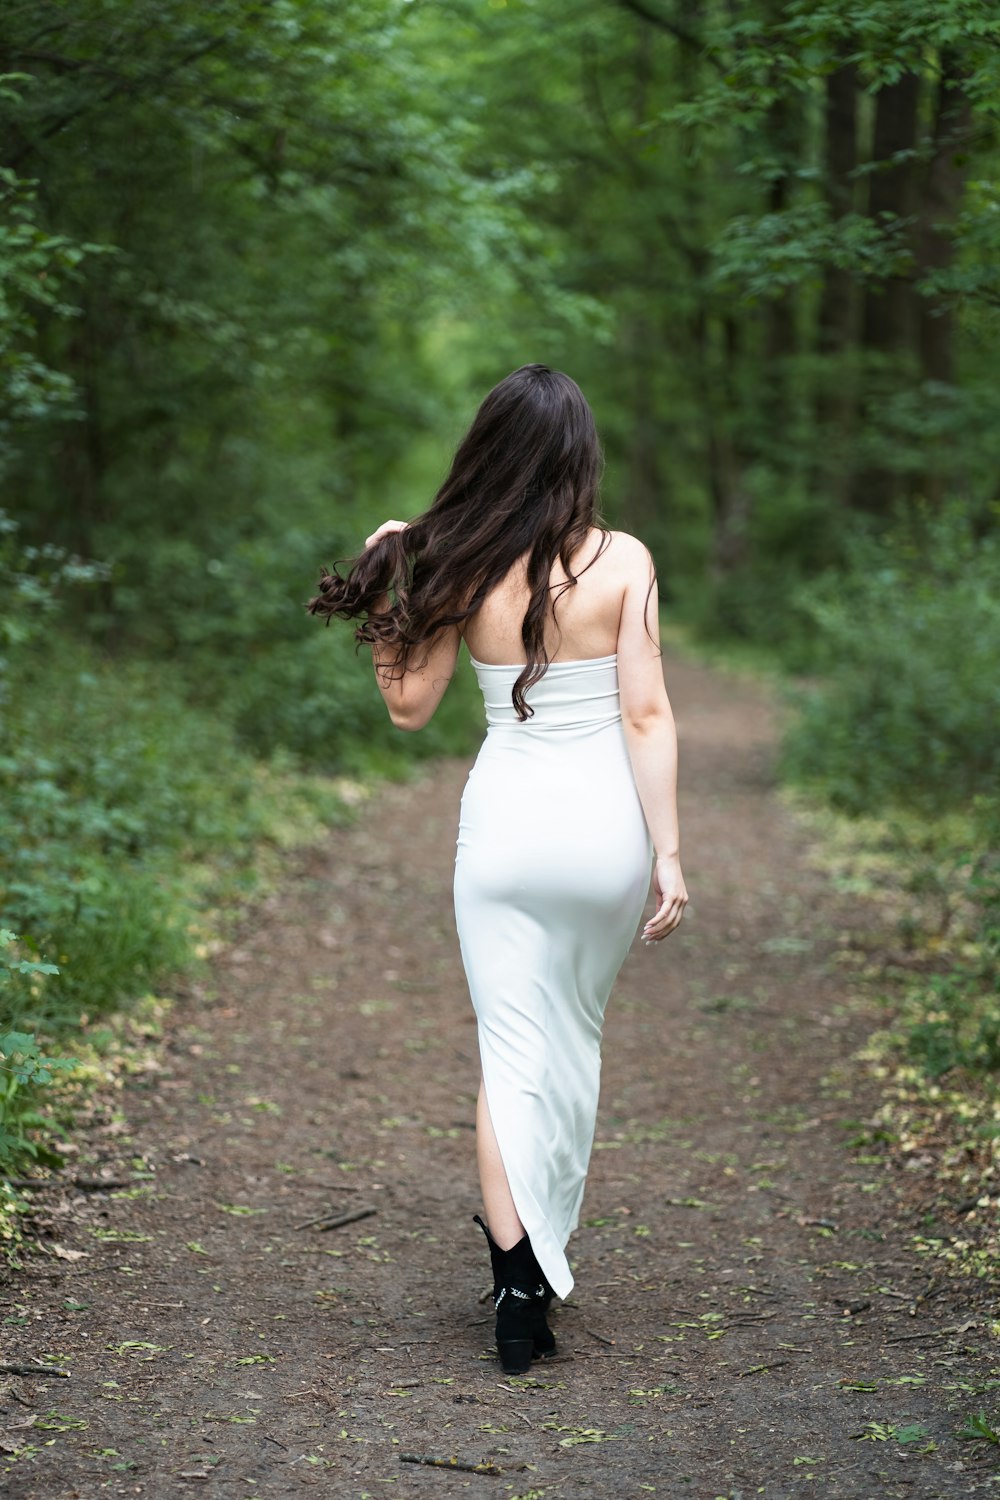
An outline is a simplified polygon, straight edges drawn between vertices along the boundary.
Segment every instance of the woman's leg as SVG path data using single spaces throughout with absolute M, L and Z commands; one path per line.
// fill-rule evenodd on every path
M 485 1213 L 490 1232 L 501 1249 L 510 1249 L 524 1236 L 525 1230 L 516 1211 L 490 1116 L 484 1085 L 481 1079 L 477 1104 L 476 1127 L 477 1158 Z

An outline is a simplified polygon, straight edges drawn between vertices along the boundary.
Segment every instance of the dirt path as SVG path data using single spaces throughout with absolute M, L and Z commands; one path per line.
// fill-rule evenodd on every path
M 44 1206 L 60 1244 L 88 1257 L 69 1264 L 36 1258 L 3 1290 L 6 1358 L 49 1357 L 72 1378 L 26 1376 L 0 1384 L 6 1493 L 16 1500 L 201 1493 L 227 1500 L 292 1496 L 312 1486 L 320 1496 L 676 1497 L 935 1497 L 993 1492 L 996 1450 L 955 1436 L 966 1414 L 993 1407 L 1000 1355 L 983 1303 L 958 1284 L 929 1287 L 929 1270 L 908 1247 L 915 1225 L 888 1172 L 845 1148 L 873 1102 L 847 1061 L 870 1025 L 837 961 L 844 931 L 870 922 L 864 907 L 837 897 L 809 866 L 802 833 L 771 790 L 774 715 L 760 689 L 675 662 L 668 673 L 683 737 L 685 862 L 693 908 L 681 935 L 629 958 L 610 1008 L 598 1137 L 581 1228 L 572 1244 L 578 1287 L 555 1317 L 562 1356 L 523 1380 L 504 1380 L 491 1352 L 485 1248 L 478 1230 L 472 1128 L 477 1046 L 449 911 L 454 825 L 465 766 L 444 763 L 416 785 L 386 789 L 354 828 L 296 867 L 241 941 L 217 960 L 212 990 L 179 1006 L 161 1071 L 138 1080 L 78 1171 L 156 1174 L 123 1195 L 51 1193 Z M 494 1465 L 499 1474 L 451 1472 L 401 1461 L 412 1453 Z M 299 1228 L 304 1220 L 369 1207 L 378 1213 L 337 1229 Z

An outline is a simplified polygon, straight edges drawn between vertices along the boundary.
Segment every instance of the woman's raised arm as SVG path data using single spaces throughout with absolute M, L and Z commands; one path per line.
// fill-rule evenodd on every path
M 423 728 L 433 716 L 455 671 L 461 636 L 457 626 L 450 626 L 442 629 L 427 646 L 422 656 L 419 648 L 402 674 L 396 667 L 396 652 L 375 644 L 371 647 L 376 681 L 393 723 L 399 729 L 413 731 Z
M 415 731 L 424 727 L 434 714 L 455 671 L 461 636 L 457 626 L 443 628 L 427 646 L 425 655 L 410 663 L 402 674 L 397 669 L 398 656 L 394 650 L 372 644 L 372 656 L 377 684 L 394 725 L 402 730 Z M 388 519 L 366 541 L 366 549 L 389 533 L 406 529 L 407 523 Z M 385 604 L 381 601 L 375 612 Z

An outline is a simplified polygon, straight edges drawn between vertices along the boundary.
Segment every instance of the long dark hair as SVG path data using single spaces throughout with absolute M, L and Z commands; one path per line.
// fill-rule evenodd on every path
M 414 655 L 444 627 L 460 624 L 472 616 L 517 560 L 526 554 L 530 597 L 520 632 L 527 662 L 513 686 L 512 701 L 521 721 L 532 713 L 523 696 L 550 664 L 543 637 L 548 609 L 577 580 L 569 561 L 595 525 L 603 533 L 597 559 L 609 538 L 596 513 L 602 455 L 592 413 L 578 385 L 563 373 L 532 363 L 512 372 L 487 395 L 457 450 L 449 473 L 428 510 L 401 531 L 385 535 L 347 566 L 346 573 L 322 571 L 318 595 L 307 604 L 311 614 L 361 620 L 356 638 L 394 652 L 393 674 L 401 675 Z M 557 557 L 567 577 L 557 585 L 549 583 Z

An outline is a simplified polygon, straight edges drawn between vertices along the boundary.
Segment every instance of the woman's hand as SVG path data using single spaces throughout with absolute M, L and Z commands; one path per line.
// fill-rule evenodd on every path
M 664 858 L 657 858 L 654 869 L 653 882 L 657 903 L 657 910 L 644 926 L 641 936 L 644 943 L 659 941 L 671 933 L 679 924 L 689 900 L 678 856 Z
M 374 544 L 384 536 L 394 532 L 406 530 L 408 523 L 396 520 L 387 520 L 372 534 L 366 540 L 365 545 L 366 549 Z

